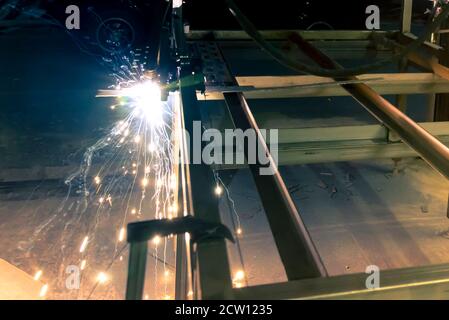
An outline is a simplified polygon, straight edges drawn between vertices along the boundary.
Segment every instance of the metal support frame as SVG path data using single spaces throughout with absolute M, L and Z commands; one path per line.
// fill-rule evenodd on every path
M 420 155 L 449 179 L 449 149 L 433 136 L 439 136 L 444 143 L 449 144 L 447 123 L 433 123 L 417 124 L 408 118 L 401 110 L 405 112 L 405 94 L 420 93 L 441 93 L 427 87 L 421 91 L 412 89 L 406 91 L 404 83 L 394 88 L 379 89 L 378 83 L 367 84 L 349 84 L 341 87 L 358 101 L 370 112 L 390 129 L 398 133 L 402 141 L 392 142 L 388 140 L 388 129 L 380 125 L 357 127 L 306 129 L 288 129 L 281 133 L 280 162 L 290 164 L 375 158 L 382 157 L 402 157 Z M 238 299 L 276 299 L 309 298 L 323 299 L 330 298 L 376 298 L 399 297 L 403 294 L 408 298 L 423 297 L 448 297 L 444 290 L 449 282 L 449 269 L 447 265 L 387 271 L 382 272 L 382 289 L 373 291 L 365 288 L 366 274 L 352 275 L 327 278 L 318 278 L 290 281 L 286 283 L 234 289 L 234 296 Z M 308 94 L 296 87 L 253 93 L 249 92 L 241 93 L 236 92 L 219 94 L 213 97 L 225 100 L 236 126 L 243 129 L 258 127 L 244 98 L 281 98 L 319 95 L 324 89 L 310 90 Z M 336 31 L 334 32 L 293 32 L 309 40 L 368 40 L 373 33 Z M 189 40 L 214 39 L 218 41 L 241 41 L 248 40 L 247 35 L 239 31 L 216 31 L 212 32 L 193 32 L 188 35 Z M 398 38 L 405 42 L 413 40 L 411 35 L 412 0 L 403 0 L 401 28 Z M 448 85 L 449 75 L 446 68 L 436 62 L 424 62 L 413 54 L 412 58 L 408 57 L 412 63 L 420 62 L 442 82 Z M 303 50 L 323 67 L 338 68 L 337 64 L 305 41 L 301 43 Z M 265 31 L 264 38 L 274 41 L 282 41 L 291 36 L 292 31 Z M 426 42 L 422 47 L 429 53 L 441 58 L 444 54 L 442 48 Z M 381 97 L 376 91 L 382 94 L 399 94 L 398 103 L 401 111 Z M 289 81 L 288 77 L 264 78 L 264 86 L 275 86 L 282 80 Z M 400 75 L 386 75 L 385 83 L 392 84 L 392 77 L 398 76 L 409 77 L 411 83 L 417 84 L 418 74 L 413 81 L 413 75 L 404 73 Z M 335 86 L 322 96 L 344 95 L 344 92 Z M 264 197 L 264 189 L 268 190 L 269 181 L 256 186 Z M 237 78 L 238 84 L 245 86 L 251 85 L 247 78 L 241 81 Z M 391 36 L 386 33 L 375 32 L 375 35 Z M 313 78 L 313 83 L 326 80 Z M 442 92 L 448 92 L 447 88 L 441 88 Z M 401 70 L 405 71 L 405 60 Z M 303 76 L 298 82 L 306 80 Z M 257 166 L 250 167 L 253 172 Z M 287 85 L 299 84 L 291 82 Z M 211 100 L 211 95 L 205 98 Z
M 441 142 L 417 124 L 367 85 L 363 84 L 350 84 L 341 86 L 346 90 L 366 109 L 381 122 L 396 133 L 402 140 L 412 148 L 426 161 L 436 170 L 449 179 L 449 149 Z M 306 41 L 298 35 L 292 38 L 303 52 L 322 67 L 332 69 L 337 69 L 342 67 Z M 356 76 L 337 80 L 356 80 Z
M 435 288 L 448 283 L 448 265 L 389 271 L 383 271 L 383 287 L 387 286 L 385 290 L 371 291 L 365 289 L 366 274 L 326 278 L 324 268 L 297 211 L 288 194 L 279 172 L 272 176 L 260 176 L 258 170 L 261 166 L 257 163 L 250 166 L 289 279 L 288 283 L 233 289 L 229 271 L 229 264 L 224 241 L 216 240 L 202 243 L 191 253 L 194 282 L 198 284 L 196 297 L 205 299 L 230 298 L 244 299 L 321 298 L 371 297 L 376 295 L 384 298 L 393 292 L 409 292 L 409 288 Z M 363 159 L 374 158 L 380 155 L 391 157 L 416 155 L 415 151 L 449 179 L 449 149 L 432 135 L 441 136 L 442 141 L 449 144 L 449 131 L 443 123 L 441 127 L 434 124 L 417 124 L 388 102 L 366 84 L 342 84 L 345 90 L 390 129 L 395 131 L 405 143 L 388 141 L 388 130 L 381 126 L 364 126 L 355 137 L 347 134 L 354 128 L 334 128 L 320 129 L 321 138 L 316 138 L 316 129 L 291 129 L 283 136 L 281 130 L 281 164 L 283 147 L 287 153 L 293 150 L 292 163 L 306 163 L 314 156 L 312 150 L 318 153 L 328 151 L 330 146 L 338 141 L 336 148 L 341 147 L 342 153 L 339 158 L 318 155 L 314 161 L 338 161 L 358 159 L 353 155 L 362 149 Z M 192 72 L 186 48 L 186 40 L 183 31 L 181 7 L 174 10 L 175 39 L 181 64 L 179 78 L 182 107 L 183 126 L 192 137 L 193 121 L 201 120 L 200 106 L 197 102 L 195 89 L 188 80 Z M 195 216 L 211 222 L 220 222 L 217 200 L 204 189 L 212 191 L 214 184 L 212 167 L 192 164 L 185 167 L 186 182 Z M 301 36 L 308 40 L 370 40 L 373 32 L 355 31 L 302 31 L 293 33 L 299 36 L 301 49 L 322 66 L 329 68 L 339 68 L 337 64 L 304 40 Z M 246 100 L 251 94 L 239 92 L 226 92 L 217 98 L 225 100 L 236 128 L 259 130 Z M 449 70 L 437 63 L 426 66 L 434 74 L 421 93 L 431 93 L 448 92 Z M 245 41 L 249 39 L 247 35 L 240 31 L 189 32 L 186 38 L 190 41 L 214 39 L 218 41 Z M 410 41 L 412 0 L 403 0 L 403 6 L 400 39 Z M 139 244 L 131 247 L 131 253 L 139 263 L 129 269 L 139 278 L 144 248 Z M 271 41 L 283 41 L 291 36 L 292 31 L 265 31 L 264 36 Z M 431 53 L 438 56 L 443 54 L 440 47 L 427 43 L 422 46 Z M 417 93 L 416 88 L 405 90 L 402 84 L 389 92 L 395 94 Z M 296 88 L 281 88 L 289 93 L 274 95 L 283 98 L 294 92 Z M 259 135 L 259 140 L 269 156 L 269 149 L 264 139 Z M 130 284 L 138 294 L 140 287 L 133 278 Z M 375 31 L 375 35 L 391 37 L 391 33 Z M 304 152 L 304 160 L 297 159 L 300 152 Z M 412 75 L 404 74 L 399 76 L 408 77 L 413 82 Z M 411 62 L 421 61 L 408 56 Z M 244 84 L 240 80 L 230 85 Z M 353 80 L 357 78 L 335 79 L 336 80 Z M 332 90 L 333 95 L 337 92 L 336 85 Z M 436 73 L 442 78 L 434 78 Z M 295 150 L 297 143 L 302 145 Z M 407 144 L 415 150 L 408 149 Z M 271 92 L 264 93 L 268 97 Z
M 200 244 L 212 239 L 226 239 L 234 241 L 231 231 L 225 226 L 219 223 L 212 222 L 196 218 L 190 215 L 183 216 L 172 219 L 158 219 L 146 221 L 130 223 L 127 227 L 127 240 L 131 245 L 130 253 L 129 266 L 130 274 L 128 278 L 127 294 L 126 295 L 128 299 L 141 299 L 143 291 L 146 266 L 147 242 L 157 236 L 164 237 L 172 235 L 183 235 L 187 233 L 191 235 L 191 245 Z
M 397 132 L 403 141 L 392 142 L 388 140 L 388 130 L 381 125 L 357 127 L 357 134 L 351 137 L 355 127 L 307 129 L 287 129 L 284 135 L 281 129 L 280 161 L 289 164 L 376 158 L 381 157 L 401 157 L 414 156 L 418 153 L 449 179 L 449 158 L 448 149 L 442 142 L 449 144 L 447 123 L 433 123 L 417 124 L 408 118 L 405 114 L 389 103 L 367 85 L 372 86 L 382 94 L 399 93 L 398 104 L 405 112 L 405 94 L 420 93 L 440 93 L 427 87 L 421 91 L 412 89 L 406 91 L 404 84 L 394 88 L 379 89 L 378 84 L 349 84 L 341 87 L 359 101 L 364 107 L 389 128 Z M 382 298 L 413 293 L 442 297 L 441 293 L 449 281 L 447 266 L 432 266 L 432 267 L 387 271 L 383 271 L 383 290 L 370 291 L 365 288 L 366 274 L 336 277 L 308 279 L 279 284 L 234 289 L 234 294 L 237 299 L 257 298 L 262 299 L 297 298 Z M 259 99 L 272 97 L 285 98 L 290 97 L 311 96 L 324 90 L 318 89 L 314 92 L 305 93 L 297 88 L 292 87 L 264 92 L 226 93 L 206 97 L 206 99 L 216 98 L 225 100 L 236 126 L 243 129 L 257 126 L 244 96 Z M 367 39 L 373 35 L 362 32 L 295 32 L 309 40 L 320 39 L 332 40 Z M 194 32 L 188 35 L 190 40 L 199 40 L 205 37 L 213 38 L 217 41 L 236 41 L 248 40 L 247 36 L 241 32 L 217 31 L 213 32 Z M 409 42 L 414 38 L 408 34 L 411 30 L 412 0 L 403 0 L 403 6 L 401 28 L 398 38 Z M 438 80 L 448 85 L 449 75 L 446 68 L 436 62 L 427 62 L 413 53 L 411 63 L 422 62 L 419 64 L 438 76 Z M 304 41 L 304 47 L 311 57 L 325 67 L 338 68 L 337 64 Z M 268 31 L 263 34 L 268 39 L 275 41 L 284 40 L 291 35 L 291 31 L 272 32 Z M 438 57 L 444 55 L 442 48 L 426 42 L 422 47 L 429 53 Z M 386 75 L 385 83 L 391 84 L 395 76 L 410 77 L 411 83 L 417 84 L 418 74 L 414 80 L 412 74 Z M 277 86 L 280 80 L 289 81 L 287 77 L 265 78 L 264 86 Z M 336 86 L 323 95 L 345 95 Z M 239 85 L 247 86 L 252 84 L 246 79 L 240 81 L 237 77 Z M 313 83 L 326 80 L 314 78 Z M 447 88 L 441 88 L 442 92 L 448 92 Z M 262 194 L 266 185 L 259 189 Z M 401 69 L 405 71 L 405 60 Z M 303 81 L 307 77 L 303 77 L 297 81 Z M 439 136 L 441 142 L 433 136 Z M 299 84 L 291 82 L 287 85 Z M 342 152 L 335 152 L 336 148 Z

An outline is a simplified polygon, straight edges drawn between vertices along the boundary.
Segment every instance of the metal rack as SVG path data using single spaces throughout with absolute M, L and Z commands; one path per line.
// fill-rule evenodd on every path
M 287 165 L 383 158 L 399 158 L 419 156 L 449 179 L 449 123 L 443 117 L 445 107 L 443 98 L 449 91 L 449 68 L 442 64 L 447 56 L 447 49 L 431 43 L 424 43 L 418 52 L 411 53 L 399 66 L 400 73 L 363 75 L 344 79 L 328 79 L 306 75 L 266 77 L 234 77 L 228 68 L 220 47 L 223 42 L 235 42 L 244 43 L 250 40 L 245 33 L 238 31 L 194 31 L 183 33 L 182 6 L 174 9 L 173 25 L 180 66 L 179 79 L 183 125 L 187 132 L 192 133 L 192 122 L 201 119 L 198 100 L 224 100 L 235 128 L 255 129 L 267 155 L 271 151 L 260 133 L 259 128 L 246 99 L 255 99 L 330 96 L 351 96 L 380 121 L 378 125 L 280 130 L 279 165 Z M 326 270 L 278 171 L 272 176 L 261 176 L 258 170 L 263 164 L 257 163 L 249 166 L 264 207 L 288 280 L 284 283 L 241 288 L 232 288 L 229 263 L 224 239 L 212 239 L 190 246 L 184 237 L 178 243 L 177 299 L 187 299 L 188 283 L 193 283 L 194 297 L 200 299 L 270 299 L 321 298 L 436 298 L 449 297 L 445 291 L 449 282 L 449 265 L 386 271 L 382 272 L 382 287 L 374 291 L 365 287 L 366 273 L 327 278 Z M 332 69 L 340 67 L 318 48 L 329 45 L 348 52 L 354 44 L 365 47 L 376 47 L 379 52 L 393 50 L 412 41 L 415 37 L 411 34 L 412 0 L 403 0 L 401 28 L 398 32 L 336 31 L 263 31 L 264 38 L 271 41 L 285 41 L 294 38 L 301 51 L 322 67 Z M 240 166 L 226 166 L 212 167 L 202 164 L 190 164 L 183 167 L 185 182 L 184 198 L 186 210 L 195 217 L 215 223 L 220 223 L 217 199 L 212 194 L 214 183 L 213 170 L 224 170 Z M 259 90 L 251 92 L 215 92 L 206 96 L 185 80 L 192 74 L 188 46 L 194 46 L 203 61 L 206 86 L 237 87 L 251 86 Z M 435 103 L 428 104 L 429 123 L 416 123 L 405 115 L 407 94 L 428 94 Z M 365 80 L 365 83 L 336 84 L 326 87 L 314 87 L 314 85 L 335 80 Z M 380 97 L 386 94 L 397 94 L 397 107 Z M 426 73 L 405 73 L 408 64 L 422 68 Z M 393 46 L 386 48 L 375 43 L 381 37 Z M 133 266 L 130 258 L 130 273 Z

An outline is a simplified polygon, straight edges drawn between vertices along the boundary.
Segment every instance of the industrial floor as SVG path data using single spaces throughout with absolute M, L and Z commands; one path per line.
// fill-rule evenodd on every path
M 0 244 L 0 257 L 26 273 L 32 277 L 40 270 L 42 271 L 40 282 L 49 286 L 46 298 L 53 299 L 124 299 L 128 264 L 128 251 L 125 242 L 117 242 L 117 235 L 122 223 L 124 208 L 118 204 L 110 210 L 101 210 L 98 205 L 90 205 L 85 213 L 76 209 L 84 202 L 83 197 L 67 193 L 67 187 L 59 183 L 45 182 L 22 183 L 11 186 L 0 185 L 0 232 L 2 240 Z M 149 299 L 161 299 L 165 296 L 173 297 L 174 259 L 172 248 L 174 241 L 168 240 L 166 249 L 160 247 L 157 251 L 150 245 L 147 269 L 148 281 L 145 288 L 145 295 Z M 87 265 L 80 279 L 79 288 L 74 287 L 68 288 L 66 284 L 71 274 L 69 266 L 80 266 L 81 259 L 86 259 Z M 88 225 L 95 227 L 95 237 L 90 239 L 85 255 L 80 255 L 79 249 Z M 144 207 L 142 216 L 129 217 L 129 221 L 154 219 L 154 207 Z M 104 285 L 96 285 L 98 272 L 107 272 L 109 279 Z M 155 260 L 156 255 L 159 259 L 165 258 L 166 264 Z
M 319 252 L 329 275 L 338 275 L 364 272 L 369 265 L 377 265 L 381 270 L 449 263 L 449 220 L 447 216 L 449 184 L 443 178 L 420 159 L 405 159 L 396 164 L 390 160 L 312 165 L 282 168 L 281 171 L 293 198 Z M 250 191 L 251 180 L 248 172 L 240 172 L 234 179 L 230 189 L 241 217 L 243 235 L 240 241 L 244 266 L 247 271 L 248 281 L 251 285 L 285 281 L 286 279 L 273 241 L 266 242 L 271 236 L 261 205 L 255 192 Z M 241 260 L 234 247 L 231 251 L 235 268 L 241 268 Z M 227 206 L 223 210 L 229 217 L 229 210 Z
M 367 266 L 376 265 L 382 270 L 445 263 L 449 263 L 449 222 L 447 215 L 448 183 L 420 159 L 404 159 L 396 165 L 390 160 L 371 162 L 341 163 L 282 168 L 286 183 L 330 275 L 336 275 L 364 272 Z M 0 231 L 3 240 L 1 246 L 2 258 L 32 275 L 38 270 L 43 268 L 47 277 L 64 277 L 64 269 L 57 263 L 76 264 L 79 258 L 76 253 L 68 256 L 64 253 L 74 252 L 70 247 L 79 245 L 81 235 L 76 235 L 77 228 L 69 218 L 58 217 L 51 228 L 41 231 L 45 223 L 57 214 L 57 210 L 65 199 L 65 193 L 56 184 L 37 184 L 29 187 L 2 188 L 0 200 Z M 233 271 L 244 269 L 249 285 L 279 282 L 286 280 L 268 225 L 248 171 L 242 170 L 232 180 L 229 189 L 242 225 L 243 234 L 239 238 L 243 268 L 237 246 L 229 245 Z M 94 268 L 89 276 L 94 280 L 96 270 L 101 270 L 109 262 L 116 234 L 111 232 L 111 224 L 119 224 L 120 213 L 113 213 L 98 226 L 98 234 L 91 264 Z M 116 261 L 113 268 L 114 283 L 105 293 L 100 287 L 92 298 L 122 298 L 125 282 L 127 258 L 126 252 L 121 259 Z M 86 297 L 93 287 L 85 285 L 84 292 L 71 293 L 55 289 L 49 297 L 59 298 L 70 297 Z M 224 219 L 231 228 L 229 202 L 224 198 L 221 202 L 221 211 Z M 150 293 L 154 282 L 155 262 L 150 260 L 149 269 Z M 61 239 L 72 235 L 73 242 L 65 241 L 66 248 L 61 247 Z M 62 282 L 46 278 L 55 286 Z M 159 292 L 163 291 L 164 281 L 159 282 Z M 157 267 L 161 276 L 164 269 L 161 264 Z M 75 202 L 77 197 L 68 199 Z M 174 263 L 171 257 L 169 263 Z

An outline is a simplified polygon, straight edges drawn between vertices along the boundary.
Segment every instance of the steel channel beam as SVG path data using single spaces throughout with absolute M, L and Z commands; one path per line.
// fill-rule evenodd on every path
M 435 56 L 436 57 L 440 59 L 444 59 L 447 55 L 447 54 L 444 49 L 444 48 L 436 44 L 426 41 L 425 43 L 421 45 L 420 49 L 421 49 L 425 52 Z M 418 37 L 411 33 L 397 33 L 395 37 L 395 39 L 399 44 L 404 45 L 408 45 L 414 41 L 415 41 L 419 38 Z
M 202 101 L 223 100 L 223 92 L 235 90 L 234 92 L 244 92 L 247 99 L 299 98 L 302 97 L 328 97 L 347 96 L 351 95 L 336 82 L 332 83 L 329 79 L 320 77 L 310 76 L 258 76 L 253 77 L 235 77 L 242 88 L 240 91 L 233 87 L 207 87 L 205 94 L 197 92 L 197 98 Z M 439 67 L 440 71 L 434 68 L 436 74 L 432 73 L 404 73 L 382 74 L 371 74 L 360 76 L 358 82 L 364 82 L 369 85 L 381 95 L 412 94 L 424 94 L 443 93 L 449 91 L 449 81 L 441 77 L 443 68 Z M 432 67 L 428 66 L 425 70 L 432 71 Z M 102 94 L 113 94 L 113 92 L 102 92 Z
M 172 131 L 175 135 L 172 134 L 173 152 L 174 164 L 178 163 L 181 165 L 176 165 L 174 171 L 177 178 L 175 197 L 174 201 L 178 204 L 177 216 L 181 217 L 190 211 L 193 212 L 193 210 L 188 210 L 185 206 L 188 200 L 183 188 L 185 179 L 185 165 L 182 160 L 183 159 L 182 155 L 184 150 L 184 138 L 181 134 L 182 126 L 182 119 L 180 113 L 180 103 L 177 103 L 178 99 L 174 102 Z M 176 249 L 175 294 L 175 300 L 187 300 L 190 287 L 189 258 L 187 253 L 189 244 L 185 235 L 180 234 L 176 236 Z
M 145 281 L 145 276 L 148 246 L 147 241 L 143 242 L 136 242 L 130 243 L 129 264 L 128 269 L 128 273 L 126 295 L 126 300 L 142 300 L 143 292 Z
M 449 119 L 449 106 L 448 108 L 449 100 L 449 94 L 440 94 L 436 96 L 434 110 L 434 117 L 435 121 L 445 121 Z M 444 54 L 439 60 L 439 65 L 447 68 L 449 65 L 449 36 L 446 32 L 445 34 L 439 34 L 437 37 L 440 46 L 444 48 Z M 445 21 L 441 27 L 443 29 L 447 29 L 449 26 L 449 22 Z
M 249 164 L 249 166 L 266 213 L 279 253 L 289 280 L 293 280 L 325 276 L 326 272 L 323 264 L 303 222 L 288 192 L 284 182 L 269 152 L 268 148 L 246 101 L 242 93 L 225 93 L 224 97 L 235 126 L 235 127 L 244 131 L 251 129 L 256 131 L 258 142 L 258 147 L 264 149 L 263 152 L 269 156 L 271 164 L 276 168 L 274 175 L 261 175 L 259 170 L 263 167 L 258 160 L 255 164 Z M 244 148 L 245 155 L 248 159 L 248 149 L 246 145 Z
M 269 166 L 274 170 L 273 175 L 260 175 L 260 169 L 264 167 L 259 161 L 249 166 L 251 171 L 262 202 L 282 261 L 288 278 L 292 280 L 325 276 L 326 272 L 317 251 L 297 210 L 277 169 L 277 165 L 272 158 L 270 152 L 246 101 L 242 92 L 224 93 L 224 98 L 234 124 L 235 128 L 245 131 L 249 129 L 254 130 L 260 154 L 264 153 L 270 160 Z M 236 85 L 236 80 L 226 66 L 226 62 L 219 46 L 215 45 L 207 50 L 214 52 L 214 62 L 224 64 L 223 76 L 219 78 L 221 84 Z M 243 148 L 244 155 L 248 160 L 248 140 Z M 206 71 L 205 75 L 206 83 L 210 80 Z M 212 79 L 217 79 L 216 74 Z
M 387 141 L 388 131 L 383 125 L 368 125 L 364 126 L 332 127 L 324 128 L 282 129 L 279 132 L 278 153 L 279 161 L 278 166 L 311 164 L 314 163 L 324 163 L 346 161 L 416 157 L 416 151 L 411 148 L 407 145 L 401 142 L 396 142 L 392 143 Z M 418 124 L 435 136 L 447 146 L 449 146 L 449 122 L 433 122 L 431 123 L 420 123 Z M 224 165 L 215 166 L 215 170 L 225 170 L 243 168 L 247 165 Z M 231 146 L 223 145 L 225 152 L 224 157 L 230 156 L 235 152 Z
M 275 169 L 273 175 L 260 175 L 260 169 L 264 167 L 257 158 L 254 164 L 248 164 L 266 213 L 275 242 L 289 280 L 293 280 L 325 276 L 326 271 L 317 251 L 283 181 L 264 138 L 261 133 L 242 92 L 230 92 L 223 95 L 235 128 L 243 131 L 253 130 L 257 139 L 257 148 L 262 149 L 258 154 L 265 154 L 270 160 L 270 166 Z M 225 67 L 227 77 L 223 78 L 226 84 L 237 85 L 237 81 L 232 75 L 229 69 Z M 226 66 L 224 56 L 218 45 L 216 49 L 217 59 Z M 248 159 L 249 142 L 245 141 L 243 148 L 244 155 Z
M 402 0 L 401 17 L 401 32 L 403 33 L 407 33 L 411 32 L 411 26 L 413 11 L 413 0 Z
M 312 30 L 304 31 L 306 30 L 265 30 L 260 32 L 265 39 L 273 41 L 283 41 L 287 39 L 289 35 L 293 32 L 297 33 L 309 40 L 366 40 L 371 38 L 373 31 L 362 30 L 356 30 L 352 31 L 346 30 L 326 30 L 322 31 Z M 236 30 L 192 30 L 187 35 L 187 40 L 206 40 L 213 39 L 216 41 L 251 41 L 251 39 L 244 31 Z M 395 31 L 374 31 L 376 34 L 383 35 L 388 35 L 393 33 Z
M 382 123 L 395 132 L 403 141 L 417 152 L 423 159 L 444 176 L 449 179 L 449 149 L 441 142 L 399 110 L 367 85 L 363 84 L 351 84 L 342 86 L 368 111 Z M 334 69 L 342 68 L 329 57 L 314 47 L 300 36 L 296 34 L 290 38 L 303 52 L 323 68 Z M 357 79 L 355 76 L 336 80 L 353 80 Z
M 401 33 L 407 33 L 411 32 L 411 25 L 413 4 L 413 0 L 402 0 L 402 4 L 401 27 Z M 406 112 L 407 106 L 407 96 L 402 94 L 396 96 L 396 104 L 401 112 Z M 400 73 L 406 73 L 408 68 L 408 62 L 407 58 L 402 58 L 398 65 Z M 390 135 L 390 140 L 396 141 L 397 137 L 393 132 L 393 135 Z
M 189 268 L 188 261 L 186 254 L 187 254 L 186 245 L 186 241 L 185 236 L 181 235 L 176 236 L 176 263 L 175 286 L 175 300 L 187 300 L 188 296 L 188 272 L 187 268 Z
M 229 268 L 230 268 L 225 240 L 207 240 L 196 245 L 196 269 L 193 275 L 197 275 L 198 279 L 193 279 L 194 282 L 199 281 L 199 291 L 194 294 L 204 299 L 232 299 L 232 282 Z M 179 81 L 182 109 L 181 113 L 184 120 L 184 130 L 189 133 L 190 137 L 194 137 L 193 131 L 194 121 L 201 121 L 201 115 L 196 96 L 196 91 L 190 80 L 192 75 L 192 71 L 189 61 L 184 32 L 182 14 L 182 6 L 173 9 L 173 22 L 175 34 L 175 40 L 178 53 L 181 63 L 179 74 Z M 192 198 L 193 213 L 195 217 L 214 222 L 221 222 L 217 198 L 213 192 L 215 185 L 214 175 L 211 167 L 202 163 L 200 164 L 194 164 L 190 163 L 188 166 L 188 175 L 190 178 L 186 183 Z
M 422 299 L 449 299 L 449 294 L 447 289 L 449 284 L 449 264 L 437 265 L 390 270 L 381 270 L 380 288 L 376 289 L 370 289 L 366 288 L 367 273 L 362 273 L 324 278 L 310 279 L 288 282 L 235 289 L 235 296 L 237 300 L 256 299 L 262 300 L 281 299 L 354 299 L 358 300 L 411 299 L 415 300 Z
M 229 270 L 229 263 L 227 255 L 225 240 L 211 240 L 197 245 L 197 254 L 199 273 L 199 279 L 201 287 L 201 295 L 203 299 L 231 299 L 232 283 Z M 194 215 L 199 218 L 214 222 L 220 222 L 220 215 L 218 207 L 218 200 L 213 192 L 215 185 L 213 173 L 211 167 L 204 164 L 189 164 L 190 180 L 188 182 L 192 195 Z M 193 130 L 193 125 L 194 121 L 201 121 L 200 109 L 197 104 L 195 89 L 191 85 L 188 80 L 184 81 L 192 74 L 188 70 L 188 66 L 184 66 L 181 71 L 180 89 L 182 98 L 182 102 L 185 130 L 189 133 L 190 137 L 194 137 Z

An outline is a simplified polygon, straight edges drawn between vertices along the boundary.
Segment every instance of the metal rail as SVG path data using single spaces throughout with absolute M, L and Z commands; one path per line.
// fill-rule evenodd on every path
M 270 161 L 270 166 L 274 167 L 274 175 L 261 175 L 259 170 L 265 166 L 262 166 L 258 159 L 255 164 L 249 164 L 250 169 L 262 202 L 282 261 L 289 280 L 326 276 L 326 272 L 323 264 L 303 222 L 293 202 L 268 148 L 248 105 L 242 93 L 224 93 L 225 100 L 234 123 L 235 127 L 244 131 L 253 129 L 256 133 L 258 142 L 258 148 L 263 148 L 264 155 L 265 153 Z M 245 157 L 248 158 L 248 147 L 244 146 Z
M 431 299 L 449 299 L 448 289 L 449 283 L 449 264 L 390 270 L 383 270 L 380 279 L 381 287 L 377 289 L 368 289 L 366 285 L 367 273 L 362 273 L 324 278 L 310 279 L 294 281 L 235 289 L 235 298 L 239 300 L 256 299 L 264 300 L 281 299 L 354 299 L 359 300 L 382 299 L 422 299 L 426 300 Z
M 204 242 L 197 244 L 195 252 L 191 252 L 192 256 L 192 264 L 196 264 L 198 272 L 194 272 L 192 282 L 197 286 L 195 290 L 197 296 L 203 299 L 232 299 L 232 282 L 230 272 L 225 240 L 221 239 Z M 184 130 L 189 133 L 190 137 L 194 137 L 193 131 L 194 121 L 201 121 L 201 115 L 196 96 L 196 90 L 191 81 L 192 69 L 185 39 L 184 28 L 182 17 L 182 6 L 173 9 L 173 27 L 177 52 L 180 61 L 179 82 Z M 209 165 L 189 163 L 188 168 L 186 186 L 191 194 L 193 211 L 194 216 L 211 222 L 220 222 L 220 215 L 218 205 L 218 200 L 213 193 L 215 182 L 212 169 Z
M 263 165 L 257 156 L 254 163 L 249 163 L 249 167 L 262 202 L 282 262 L 288 278 L 291 280 L 326 276 L 327 273 L 307 230 L 293 202 L 282 178 L 278 170 L 277 165 L 271 155 L 267 143 L 261 133 L 243 93 L 239 92 L 224 92 L 223 96 L 235 128 L 244 131 L 251 130 L 257 141 L 258 154 L 265 154 L 269 163 Z M 232 75 L 230 69 L 226 67 L 226 62 L 219 46 L 215 44 L 216 62 L 222 63 L 225 70 L 222 79 L 224 85 L 237 85 L 237 81 Z M 249 153 L 248 141 L 244 141 L 243 152 L 246 159 L 253 158 Z M 260 170 L 268 167 L 272 168 L 272 174 L 262 175 Z M 207 84 L 209 81 L 208 74 L 205 74 Z M 211 75 L 215 80 L 217 75 Z
M 365 125 L 363 126 L 348 126 L 317 128 L 289 129 L 281 129 L 279 133 L 278 156 L 279 157 L 278 166 L 305 165 L 305 164 L 324 163 L 381 159 L 403 158 L 416 157 L 418 153 L 407 145 L 401 142 L 392 142 L 388 140 L 389 131 L 384 125 Z M 449 122 L 418 123 L 418 124 L 428 131 L 449 147 Z M 246 167 L 244 164 L 239 165 L 233 164 L 223 164 L 214 166 L 218 170 L 233 170 Z M 236 153 L 230 146 L 222 145 L 225 149 L 225 157 Z M 242 152 L 238 152 L 237 156 L 241 157 Z

